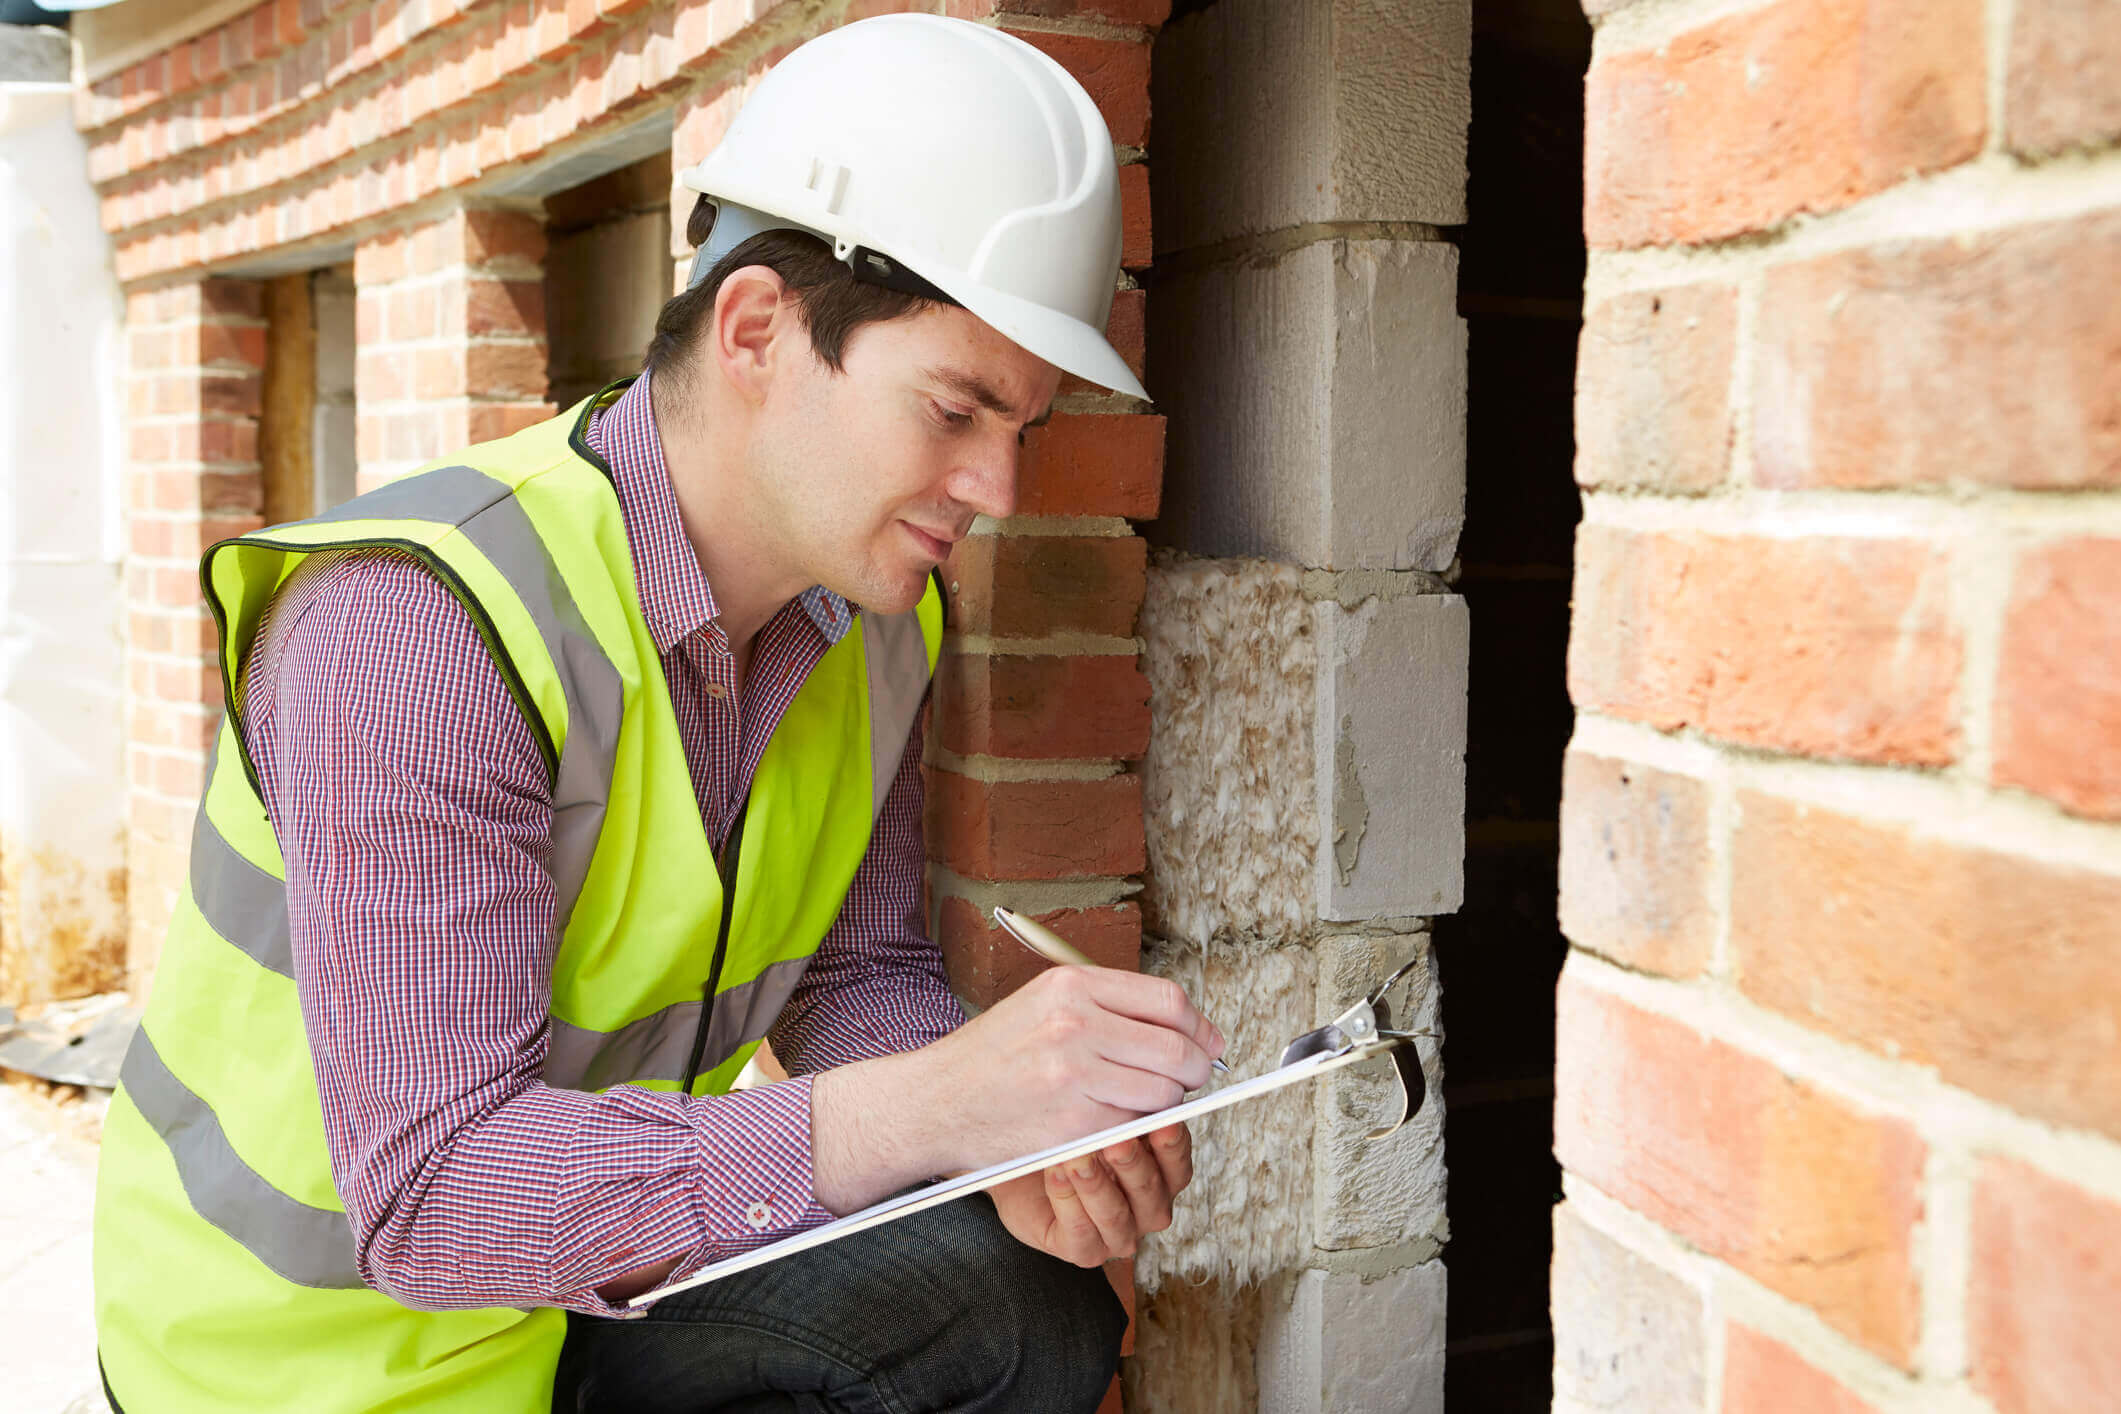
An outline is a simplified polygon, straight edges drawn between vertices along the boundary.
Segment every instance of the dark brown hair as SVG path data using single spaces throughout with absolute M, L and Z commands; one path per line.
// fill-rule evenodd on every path
M 841 371 L 846 343 L 856 329 L 867 323 L 888 321 L 929 308 L 933 300 L 860 282 L 821 239 L 801 231 L 775 230 L 753 235 L 722 257 L 700 283 L 670 299 L 661 310 L 644 359 L 645 367 L 657 376 L 658 397 L 678 395 L 683 376 L 664 379 L 663 374 L 689 374 L 701 331 L 711 318 L 719 288 L 732 271 L 754 264 L 773 269 L 793 292 L 815 354 L 836 372 Z M 705 244 L 714 223 L 717 207 L 703 195 L 696 203 L 687 223 L 687 241 L 696 248 Z

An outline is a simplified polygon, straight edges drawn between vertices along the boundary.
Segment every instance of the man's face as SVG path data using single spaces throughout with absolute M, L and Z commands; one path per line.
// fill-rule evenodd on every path
M 1061 377 L 1057 369 L 1025 351 L 962 308 L 936 307 L 908 317 L 863 325 L 847 339 L 838 375 L 815 356 L 800 328 L 791 357 L 776 371 L 753 445 L 754 484 L 777 559 L 802 565 L 814 581 L 880 614 L 907 611 L 919 601 L 929 573 L 970 529 L 976 514 L 1005 518 L 1014 511 L 1022 425 L 1044 420 Z

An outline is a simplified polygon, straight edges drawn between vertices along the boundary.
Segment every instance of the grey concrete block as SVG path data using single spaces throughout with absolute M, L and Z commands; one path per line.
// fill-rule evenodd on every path
M 1285 1281 L 1263 1319 L 1258 1355 L 1259 1409 L 1280 1414 L 1441 1414 L 1444 1409 L 1444 1357 L 1447 1278 L 1442 1261 L 1431 1261 L 1378 1277 L 1307 1270 Z
M 1149 381 L 1170 419 L 1163 512 L 1153 533 L 1158 541 L 1200 555 L 1260 557 L 1320 568 L 1447 569 L 1454 557 L 1464 514 L 1466 329 L 1456 310 L 1457 255 L 1444 243 L 1349 240 L 1316 243 L 1271 260 L 1215 266 L 1176 278 L 1156 292 Z
M 1156 117 L 1151 159 L 1159 173 L 1153 217 L 1159 254 L 1213 244 L 1249 235 L 1326 222 L 1464 222 L 1465 148 L 1470 114 L 1471 8 L 1468 0 L 1225 0 L 1168 26 L 1159 36 L 1151 97 Z
M 1554 1365 L 1556 1398 L 1592 1409 L 1617 1411 L 1698 1411 L 1704 1406 L 1704 1325 L 1702 1296 L 1694 1287 L 1581 1221 L 1568 1205 L 1555 1208 L 1551 1297 L 1555 1342 Z
M 1427 1098 L 1412 1120 L 1388 1137 L 1371 1141 L 1367 1133 L 1395 1118 L 1400 1096 L 1391 1061 L 1377 1060 L 1338 1071 L 1319 1082 L 1313 1152 L 1314 1241 L 1319 1248 L 1338 1250 L 1378 1248 L 1430 1241 L 1439 1251 L 1448 1237 L 1441 1067 L 1436 1039 L 1415 1043 L 1427 1071 Z M 1422 962 L 1389 996 L 1397 1029 L 1436 1030 L 1439 1007 L 1427 933 L 1329 936 L 1319 941 L 1315 1025 L 1325 1025 L 1411 957 Z
M 1314 739 L 1320 818 L 1326 836 L 1316 860 L 1318 911 L 1326 919 L 1351 922 L 1373 917 L 1428 916 L 1455 911 L 1463 900 L 1465 753 L 1470 625 L 1466 602 L 1455 594 L 1365 598 L 1352 610 L 1332 601 L 1314 605 L 1314 631 L 1318 639 L 1318 705 Z

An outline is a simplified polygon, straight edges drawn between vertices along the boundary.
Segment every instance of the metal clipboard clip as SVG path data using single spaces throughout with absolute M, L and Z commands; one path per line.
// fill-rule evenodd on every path
M 1413 1042 L 1434 1032 L 1394 1030 L 1386 993 L 1418 965 L 1419 958 L 1409 960 L 1365 996 L 1324 1027 L 1302 1034 L 1285 1047 L 1276 1065 L 1281 1068 L 1318 1053 L 1344 1054 L 1359 1047 L 1387 1043 L 1401 1097 L 1398 1118 L 1365 1134 L 1372 1141 L 1392 1135 L 1418 1112 L 1426 1097 L 1426 1077 Z

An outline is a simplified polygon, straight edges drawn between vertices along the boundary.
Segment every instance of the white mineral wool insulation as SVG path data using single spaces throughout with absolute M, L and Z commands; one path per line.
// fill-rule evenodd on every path
M 1317 1098 L 1312 1085 L 1297 1085 L 1202 1116 L 1191 1123 L 1195 1178 L 1175 1202 L 1172 1226 L 1143 1240 L 1135 1265 L 1139 1289 L 1151 1293 L 1167 1282 L 1213 1279 L 1243 1284 L 1309 1260 L 1312 1247 L 1313 1143 Z M 1189 944 L 1145 937 L 1142 970 L 1178 981 L 1199 1009 L 1224 1032 L 1233 1081 L 1273 1068 L 1285 1043 L 1313 1026 L 1315 955 L 1304 949 Z
M 1172 1281 L 1137 1302 L 1134 1356 L 1122 1363 L 1126 1408 L 1133 1414 L 1227 1414 L 1258 1409 L 1257 1353 L 1263 1313 L 1260 1286 L 1237 1287 L 1215 1282 L 1196 1284 Z
M 1202 940 L 1244 938 L 1291 942 L 1308 930 L 1315 916 L 1313 870 L 1320 829 L 1314 780 L 1314 727 L 1317 645 L 1299 568 L 1261 561 L 1197 559 L 1159 550 L 1150 566 L 1141 624 L 1144 670 L 1151 687 L 1152 736 L 1142 767 L 1148 869 L 1143 899 L 1149 928 L 1164 935 Z

